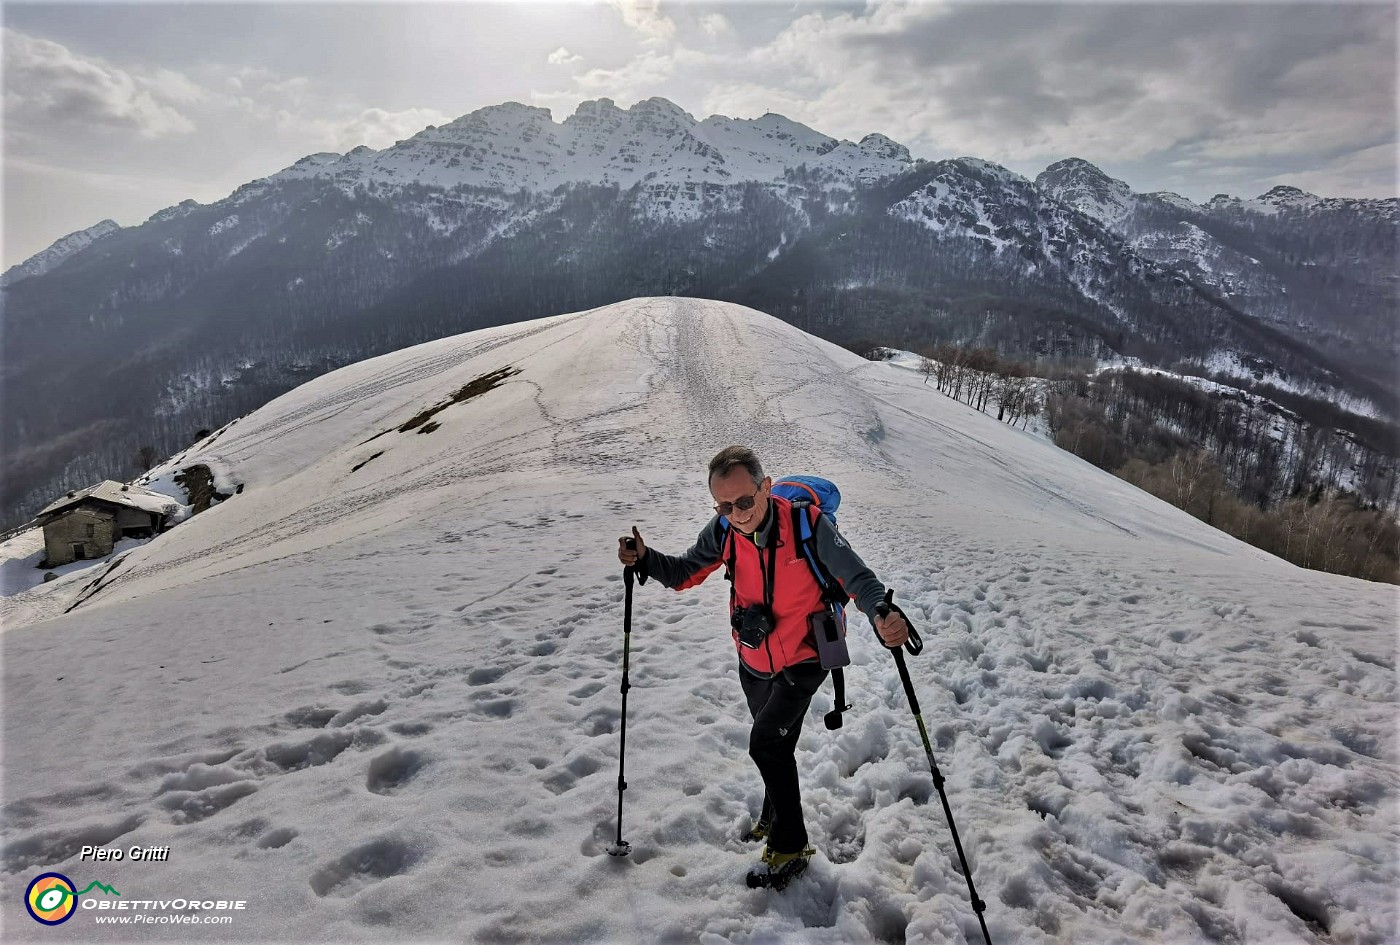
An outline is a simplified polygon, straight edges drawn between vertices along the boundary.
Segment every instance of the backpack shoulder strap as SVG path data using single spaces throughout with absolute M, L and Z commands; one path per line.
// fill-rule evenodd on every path
M 816 518 L 822 514 L 819 508 L 808 502 L 801 500 L 792 501 L 793 532 L 799 548 L 822 592 L 823 600 L 837 607 L 843 607 L 850 599 L 839 581 L 835 579 L 821 561 L 816 552 L 815 544 L 812 540 Z M 810 510 L 810 517 L 806 510 Z

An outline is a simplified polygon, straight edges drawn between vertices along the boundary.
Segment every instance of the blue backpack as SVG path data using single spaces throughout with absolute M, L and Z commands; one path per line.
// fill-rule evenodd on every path
M 841 610 L 850 599 L 839 582 L 830 574 L 811 548 L 812 520 L 802 511 L 809 507 L 814 507 L 836 525 L 836 513 L 841 501 L 840 489 L 830 480 L 814 476 L 789 476 L 774 482 L 770 493 L 790 500 L 793 510 L 793 532 L 823 594 L 823 599 L 836 610 Z
M 771 493 L 792 501 L 804 501 L 815 506 L 835 523 L 837 510 L 841 501 L 841 494 L 837 486 L 829 480 L 813 476 L 790 476 L 775 481 L 772 486 Z

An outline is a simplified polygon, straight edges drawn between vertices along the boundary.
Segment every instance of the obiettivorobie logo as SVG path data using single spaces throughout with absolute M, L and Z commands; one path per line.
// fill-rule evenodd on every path
M 193 924 L 210 925 L 234 923 L 234 914 L 247 909 L 247 900 L 192 897 L 153 899 L 127 897 L 111 886 L 95 880 L 81 890 L 63 873 L 49 872 L 32 879 L 26 890 L 26 909 L 35 921 L 48 926 L 55 926 L 67 921 L 78 911 L 94 913 L 92 920 L 98 924 Z M 117 899 L 87 896 L 95 889 Z
M 41 924 L 52 926 L 66 922 L 77 910 L 79 898 L 96 887 L 108 894 L 120 897 L 120 893 L 113 888 L 97 881 L 91 883 L 81 891 L 77 890 L 76 885 L 67 877 L 59 873 L 52 872 L 42 874 L 31 881 L 26 891 L 26 908 L 31 917 Z

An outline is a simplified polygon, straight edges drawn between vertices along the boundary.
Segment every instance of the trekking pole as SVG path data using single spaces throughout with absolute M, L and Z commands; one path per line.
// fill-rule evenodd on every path
M 624 638 L 623 673 L 621 686 L 622 704 L 618 790 L 617 841 L 606 849 L 611 856 L 628 856 L 631 851 L 631 845 L 622 839 L 623 794 L 627 787 L 624 776 L 625 766 L 625 735 L 627 712 L 627 696 L 629 688 L 630 642 L 634 572 L 633 566 L 625 566 L 624 571 L 625 594 L 624 611 Z M 628 550 L 635 550 L 635 539 L 627 538 L 625 543 Z
M 895 659 L 904 689 L 914 715 L 931 771 L 933 782 L 938 791 L 970 894 L 971 903 L 978 920 L 986 945 L 992 945 L 983 915 L 986 906 L 976 893 L 971 870 L 967 862 L 944 787 L 944 778 L 937 765 L 901 647 L 888 648 Z M 876 607 L 877 616 L 883 617 L 894 611 L 903 617 L 910 630 L 910 638 L 907 644 L 912 654 L 916 654 L 922 650 L 922 643 L 906 614 L 893 603 L 893 589 L 886 592 L 885 601 Z

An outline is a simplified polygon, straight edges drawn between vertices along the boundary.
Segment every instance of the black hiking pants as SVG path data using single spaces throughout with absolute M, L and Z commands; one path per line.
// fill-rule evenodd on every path
M 799 852 L 808 844 L 808 837 L 802 811 L 795 752 L 802 725 L 812 697 L 829 675 L 815 660 L 791 666 L 771 679 L 759 678 L 741 665 L 738 672 L 754 723 L 750 735 L 749 752 L 764 781 L 765 796 L 761 818 L 773 825 L 768 840 L 769 849 L 781 853 Z

